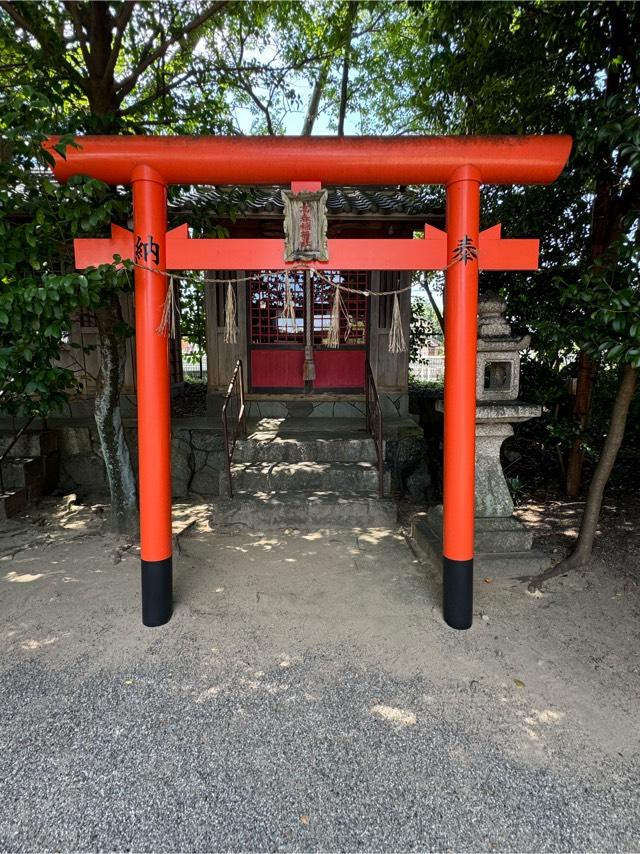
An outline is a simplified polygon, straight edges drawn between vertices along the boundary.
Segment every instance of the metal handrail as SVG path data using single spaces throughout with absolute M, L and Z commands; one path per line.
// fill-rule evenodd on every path
M 379 496 L 384 497 L 384 447 L 382 413 L 381 405 L 372 370 L 368 359 L 365 359 L 365 376 L 366 426 L 374 441 L 376 449 L 378 466 Z
M 36 417 L 36 415 L 32 415 L 16 432 L 11 442 L 10 443 L 0 456 L 0 494 L 5 495 L 3 472 L 2 467 L 5 459 L 10 451 L 21 437 Z
M 229 497 L 233 496 L 231 465 L 236 442 L 239 435 L 247 436 L 243 374 L 242 360 L 238 360 L 231 378 L 221 412 L 225 453 L 225 463 L 228 481 Z M 235 408 L 235 413 L 229 412 Z M 231 415 L 231 425 L 230 420 L 229 415 Z

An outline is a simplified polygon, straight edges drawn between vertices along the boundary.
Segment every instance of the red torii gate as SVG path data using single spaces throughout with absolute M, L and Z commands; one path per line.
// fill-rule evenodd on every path
M 445 622 L 459 630 L 472 626 L 473 579 L 477 305 L 479 269 L 521 270 L 538 268 L 538 240 L 501 240 L 499 225 L 479 232 L 480 184 L 546 184 L 556 180 L 567 161 L 572 141 L 570 136 L 490 137 L 313 137 L 304 139 L 289 137 L 88 137 L 78 138 L 79 148 L 68 147 L 64 159 L 54 148 L 59 138 L 50 138 L 44 145 L 57 160 L 53 171 L 61 181 L 79 173 L 113 184 L 133 185 L 134 231 L 112 226 L 111 240 L 76 239 L 76 263 L 79 268 L 113 261 L 113 254 L 145 264 L 135 269 L 135 290 L 142 602 L 143 624 L 156 627 L 169 621 L 172 610 L 172 552 L 169 369 L 167 337 L 159 332 L 168 284 L 164 271 L 175 269 L 293 269 L 300 265 L 283 262 L 283 241 L 270 239 L 189 239 L 186 225 L 167 232 L 166 187 L 170 184 L 292 184 L 293 190 L 316 189 L 323 184 L 445 184 L 447 197 L 446 233 L 427 225 L 423 239 L 329 239 L 329 261 L 304 264 L 319 269 L 446 269 L 445 318 L 443 609 Z

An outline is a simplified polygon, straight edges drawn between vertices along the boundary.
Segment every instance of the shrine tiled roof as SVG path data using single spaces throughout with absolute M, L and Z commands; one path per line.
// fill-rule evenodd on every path
M 432 188 L 416 189 L 401 187 L 328 187 L 327 213 L 331 216 L 387 216 L 407 218 L 420 218 L 432 216 L 439 211 L 440 206 L 434 197 Z M 282 216 L 283 204 L 279 187 L 225 187 L 201 186 L 176 189 L 168 205 L 174 212 L 205 208 L 212 214 L 222 217 L 233 215 L 237 217 L 255 217 Z

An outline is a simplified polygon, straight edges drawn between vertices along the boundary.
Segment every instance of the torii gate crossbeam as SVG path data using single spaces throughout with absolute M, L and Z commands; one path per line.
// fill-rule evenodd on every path
M 61 181 L 79 173 L 113 184 L 133 185 L 134 231 L 115 230 L 110 241 L 77 241 L 77 263 L 80 267 L 111 261 L 114 253 L 131 258 L 135 247 L 154 243 L 154 258 L 135 271 L 136 334 L 142 593 L 143 623 L 152 627 L 169 621 L 172 609 L 172 558 L 169 371 L 167 337 L 159 332 L 167 288 L 166 269 L 286 268 L 294 265 L 267 263 L 283 257 L 273 241 L 254 241 L 249 249 L 255 261 L 235 262 L 247 253 L 246 241 L 189 241 L 186 232 L 166 232 L 166 187 L 171 184 L 209 183 L 242 185 L 317 182 L 325 184 L 445 184 L 447 196 L 446 235 L 427 228 L 423 241 L 329 241 L 330 262 L 312 266 L 349 269 L 352 264 L 398 269 L 446 269 L 445 324 L 443 611 L 446 623 L 464 630 L 472 624 L 473 580 L 477 305 L 479 269 L 532 269 L 537 263 L 537 241 L 501 241 L 498 227 L 479 233 L 480 184 L 547 184 L 559 177 L 571 150 L 570 136 L 496 137 L 304 137 L 79 137 L 79 148 L 68 147 L 63 159 L 55 149 L 58 137 L 44 143 L 56 160 L 54 172 Z

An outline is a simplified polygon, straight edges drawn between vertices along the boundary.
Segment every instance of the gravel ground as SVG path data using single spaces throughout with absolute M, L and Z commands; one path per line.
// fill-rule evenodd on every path
M 213 535 L 202 520 L 183 544 L 176 581 L 177 609 L 169 626 L 148 631 L 138 625 L 138 557 L 118 549 L 88 513 L 72 512 L 36 520 L 39 540 L 26 522 L 5 529 L 0 577 L 0 848 L 5 851 L 120 850 L 187 851 L 234 850 L 399 850 L 512 851 L 639 850 L 638 661 L 602 656 L 608 626 L 619 654 L 618 631 L 637 644 L 638 588 L 615 598 L 624 580 L 613 572 L 605 588 L 584 590 L 579 580 L 560 580 L 546 599 L 527 596 L 521 588 L 479 591 L 475 627 L 467 633 L 453 633 L 440 622 L 437 585 L 400 537 L 388 531 Z M 568 620 L 557 605 L 578 590 L 589 613 Z
M 483 726 L 484 703 L 464 691 L 447 690 L 421 679 L 397 680 L 377 668 L 359 672 L 335 659 L 349 660 L 349 649 L 334 649 L 332 655 L 310 654 L 291 668 L 277 667 L 258 676 L 240 662 L 205 666 L 183 649 L 180 660 L 137 669 L 125 680 L 106 670 L 87 678 L 81 662 L 59 674 L 34 663 L 6 672 L 0 766 L 3 783 L 2 849 L 230 850 L 570 850 L 635 849 L 638 843 L 637 765 L 612 761 L 578 769 L 570 752 L 557 751 L 549 766 L 536 768 L 505 753 L 500 744 L 501 719 Z M 168 651 L 160 645 L 159 659 Z

